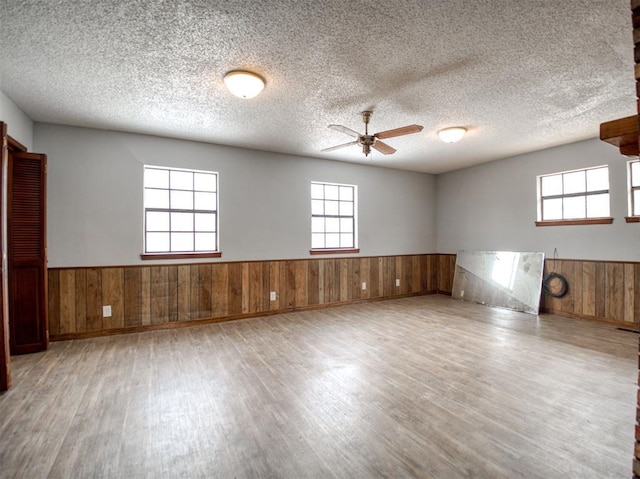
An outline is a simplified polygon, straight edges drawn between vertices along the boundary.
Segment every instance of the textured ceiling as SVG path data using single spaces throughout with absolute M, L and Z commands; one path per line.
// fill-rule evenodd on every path
M 240 1 L 100 0 L 4 0 L 0 12 L 0 89 L 35 121 L 136 132 L 315 157 L 438 173 L 513 155 L 597 136 L 600 122 L 635 114 L 632 26 L 628 0 L 530 0 L 346 1 L 244 0 Z M 349 141 L 349 137 L 326 127 L 334 122 L 362 132 L 361 110 L 373 109 L 370 133 L 416 123 L 425 127 L 421 133 L 385 140 L 399 151 L 387 157 L 375 151 L 366 159 L 357 145 L 325 154 L 320 149 Z M 268 84 L 262 94 L 251 101 L 230 96 L 222 81 L 225 72 L 245 68 L 263 76 Z M 436 139 L 439 128 L 463 124 L 470 130 L 461 143 L 445 144 Z

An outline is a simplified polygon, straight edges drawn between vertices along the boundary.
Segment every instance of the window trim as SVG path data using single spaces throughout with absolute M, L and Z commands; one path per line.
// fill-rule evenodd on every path
M 583 225 L 608 224 L 614 223 L 612 216 L 602 217 L 568 218 L 564 219 L 552 219 L 546 220 L 542 219 L 544 214 L 543 205 L 544 200 L 551 199 L 559 199 L 575 197 L 585 197 L 585 202 L 587 197 L 592 196 L 605 194 L 609 194 L 609 210 L 611 207 L 610 198 L 611 191 L 610 187 L 606 190 L 599 190 L 587 191 L 585 186 L 585 191 L 583 192 L 542 196 L 542 181 L 543 177 L 560 176 L 566 174 L 578 172 L 586 172 L 590 170 L 605 168 L 609 174 L 609 164 L 581 168 L 553 173 L 542 174 L 536 177 L 537 183 L 537 212 L 538 218 L 535 222 L 535 226 L 560 226 Z M 588 213 L 585 206 L 585 214 Z
M 640 214 L 634 215 L 634 191 L 640 191 L 640 185 L 633 187 L 632 165 L 636 163 L 640 164 L 640 160 L 638 158 L 627 161 L 627 184 L 628 212 L 628 216 L 624 217 L 627 223 L 640 222 Z
M 310 216 L 311 222 L 310 234 L 313 235 L 313 217 L 320 217 L 325 218 L 330 217 L 335 217 L 339 219 L 346 218 L 352 218 L 353 224 L 353 246 L 347 247 L 310 248 L 309 252 L 312 255 L 335 254 L 353 254 L 361 252 L 358 245 L 358 185 L 332 182 L 311 180 L 310 183 L 311 188 L 315 184 L 326 186 L 350 187 L 353 191 L 353 216 L 327 215 L 314 215 L 312 211 Z M 311 203 L 314 198 L 310 194 Z M 328 200 L 324 197 L 322 198 L 323 202 Z M 313 236 L 311 236 L 311 241 L 313 244 Z
M 142 210 L 143 218 L 143 252 L 139 255 L 142 260 L 183 259 L 212 258 L 218 258 L 223 256 L 220 250 L 219 219 L 219 207 L 220 203 L 219 186 L 219 172 L 204 170 L 143 164 L 143 206 Z M 215 239 L 217 248 L 216 250 L 211 250 L 163 252 L 146 252 L 146 240 L 147 232 L 146 217 L 148 211 L 157 212 L 180 212 L 199 213 L 197 212 L 215 213 L 216 221 Z M 150 169 L 165 170 L 169 172 L 174 171 L 182 171 L 192 173 L 202 173 L 215 175 L 216 187 L 216 205 L 215 210 L 198 210 L 194 208 L 189 210 L 165 208 L 146 208 L 144 201 L 144 195 L 147 188 L 144 186 L 144 174 L 147 168 Z M 174 190 L 177 191 L 187 191 L 196 192 L 195 187 L 191 190 Z M 169 188 L 150 188 L 153 189 L 165 189 L 172 191 L 169 185 Z M 194 229 L 193 234 L 197 233 Z

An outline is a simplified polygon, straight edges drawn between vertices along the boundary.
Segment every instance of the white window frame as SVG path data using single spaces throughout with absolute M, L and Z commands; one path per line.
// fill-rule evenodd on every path
M 141 255 L 142 259 L 164 259 L 192 257 L 220 257 L 219 216 L 219 172 L 152 165 L 144 165 L 143 176 L 143 245 L 144 253 Z M 195 179 L 195 175 L 205 175 L 214 177 L 215 184 L 214 191 L 207 189 L 200 190 L 193 182 L 190 188 L 172 188 L 171 182 L 172 172 L 193 174 Z M 169 249 L 165 251 L 148 251 L 147 240 L 147 234 L 154 233 L 165 233 L 169 235 Z M 149 213 L 169 213 L 168 230 L 148 231 L 147 217 Z M 168 187 L 148 186 L 145 181 L 146 172 L 150 170 L 162 170 L 168 172 Z M 173 214 L 190 213 L 194 215 L 191 230 L 174 230 L 171 223 Z M 149 191 L 167 191 L 168 207 L 148 206 L 146 198 Z M 193 194 L 192 207 L 188 208 L 172 208 L 171 204 L 173 193 L 189 193 Z M 172 247 L 171 243 L 173 234 L 193 234 L 193 243 L 191 249 L 178 249 Z M 215 231 L 198 229 L 196 214 L 215 215 Z M 215 249 L 198 248 L 196 237 L 197 233 L 213 234 L 215 238 Z M 205 195 L 214 195 L 215 204 L 214 208 L 197 208 L 197 193 Z
M 338 183 L 323 181 L 311 181 L 310 186 L 311 222 L 310 228 L 311 234 L 311 245 L 310 254 L 351 253 L 359 252 L 358 243 L 358 185 Z M 343 220 L 348 220 L 351 219 L 352 231 L 346 233 L 352 233 L 353 243 L 348 246 L 327 246 L 326 237 L 327 234 L 336 234 L 341 235 Z M 338 219 L 338 231 L 328 232 L 326 230 L 327 219 Z M 338 187 L 338 199 L 326 198 L 326 187 Z M 326 214 L 327 202 L 337 202 L 338 210 L 337 214 Z M 352 203 L 352 214 L 343 214 L 340 210 L 343 203 Z M 350 188 L 352 193 L 352 199 L 342 199 L 340 195 L 343 188 Z M 314 235 L 324 235 L 323 247 L 314 246 Z M 314 197 L 314 186 L 323 186 L 323 191 L 322 198 Z M 318 231 L 313 228 L 319 218 L 323 219 L 323 231 Z M 314 208 L 314 203 L 322 200 L 323 208 L 322 213 L 318 213 Z
M 637 164 L 640 170 L 640 160 L 634 159 L 627 162 L 628 205 L 628 213 L 627 222 L 634 222 L 640 219 L 640 205 L 637 205 L 638 214 L 634 214 L 635 206 L 634 195 L 634 191 L 640 191 L 640 177 L 636 179 L 639 186 L 633 186 L 634 181 L 633 174 L 633 169 L 632 165 Z M 639 171 L 638 176 L 640 176 L 640 172 Z
M 585 184 L 585 190 L 580 192 L 570 193 L 564 193 L 552 195 L 542 196 L 542 183 L 544 178 L 553 177 L 560 177 L 564 189 L 564 175 L 573 174 L 579 172 L 584 172 L 586 181 L 588 171 L 600 169 L 607 169 L 607 181 L 609 176 L 609 169 L 608 165 L 600 165 L 598 166 L 582 168 L 541 175 L 536 176 L 537 188 L 537 226 L 546 226 L 586 224 L 611 224 L 613 220 L 610 215 L 611 207 L 610 184 L 607 185 L 607 189 L 589 189 L 588 184 Z M 584 197 L 585 203 L 585 216 L 581 217 L 566 217 L 563 210 L 562 218 L 554 219 L 544 219 L 544 200 L 562 199 L 564 204 L 564 199 L 569 198 L 581 198 Z M 588 197 L 603 194 L 609 195 L 609 216 L 589 216 L 588 203 Z

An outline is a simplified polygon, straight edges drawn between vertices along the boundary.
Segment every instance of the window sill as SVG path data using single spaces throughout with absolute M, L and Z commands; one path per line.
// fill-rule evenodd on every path
M 640 221 L 640 216 L 626 216 L 625 219 L 626 223 L 639 223 Z
M 354 254 L 360 252 L 360 248 L 342 248 L 338 249 L 311 249 L 310 252 L 311 255 L 338 254 Z
M 176 259 L 186 259 L 209 258 L 220 258 L 223 254 L 220 252 L 199 252 L 197 253 L 144 253 L 140 255 L 142 260 L 153 260 Z
M 556 220 L 536 221 L 535 224 L 537 226 L 560 226 L 583 225 L 608 224 L 613 223 L 613 218 L 609 217 L 605 217 L 603 218 L 574 219 L 568 220 Z

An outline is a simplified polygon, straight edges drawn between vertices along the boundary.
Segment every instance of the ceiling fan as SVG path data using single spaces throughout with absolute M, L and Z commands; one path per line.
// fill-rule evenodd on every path
M 327 152 L 353 145 L 361 145 L 363 153 L 368 156 L 373 148 L 386 155 L 396 153 L 395 149 L 380 140 L 419 132 L 424 128 L 420 125 L 410 125 L 373 134 L 368 134 L 368 125 L 373 112 L 371 111 L 363 111 L 361 115 L 365 126 L 365 133 L 361 134 L 342 125 L 333 124 L 329 125 L 329 128 L 346 134 L 357 139 L 350 142 L 327 148 L 320 150 L 323 152 Z

